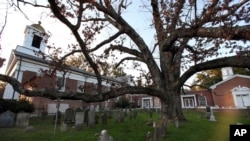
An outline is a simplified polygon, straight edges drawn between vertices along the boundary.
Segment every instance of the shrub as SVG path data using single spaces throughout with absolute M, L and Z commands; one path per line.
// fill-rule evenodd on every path
M 4 112 L 9 110 L 15 113 L 22 111 L 25 112 L 32 113 L 35 109 L 33 104 L 26 100 L 22 99 L 18 101 L 14 100 L 8 100 L 0 99 L 0 113 Z
M 123 98 L 121 98 L 115 103 L 115 107 L 120 108 L 124 108 L 129 107 L 130 103 L 129 105 L 129 100 L 125 98 L 121 97 Z

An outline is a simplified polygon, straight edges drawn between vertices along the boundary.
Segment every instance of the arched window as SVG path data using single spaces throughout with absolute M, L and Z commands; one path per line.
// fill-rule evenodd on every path
M 199 106 L 207 106 L 207 104 L 206 97 L 204 96 L 199 96 L 198 100 L 199 102 Z

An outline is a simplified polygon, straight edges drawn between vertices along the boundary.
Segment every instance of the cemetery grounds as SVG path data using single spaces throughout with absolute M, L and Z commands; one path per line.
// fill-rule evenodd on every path
M 159 122 L 160 115 L 153 110 L 152 118 L 149 111 L 145 110 L 138 110 L 138 116 L 134 119 L 130 119 L 126 117 L 124 121 L 120 123 L 115 123 L 112 119 L 108 119 L 108 124 L 103 124 L 100 122 L 92 127 L 84 127 L 79 130 L 73 129 L 74 124 L 67 124 L 67 130 L 61 133 L 60 126 L 61 124 L 56 125 L 56 131 L 53 122 L 53 116 L 49 116 L 44 119 L 40 117 L 34 117 L 30 118 L 29 125 L 34 128 L 31 130 L 27 130 L 23 127 L 0 128 L 0 141 L 68 141 L 98 141 L 99 134 L 103 129 L 107 130 L 109 135 L 112 136 L 114 141 L 146 141 L 146 136 L 149 131 L 153 134 L 154 130 L 153 126 L 153 122 Z M 215 111 L 214 114 L 216 121 L 214 122 L 209 121 L 205 116 L 205 111 L 201 110 L 194 110 L 184 109 L 183 112 L 187 119 L 187 122 L 179 122 L 179 127 L 177 128 L 173 121 L 168 121 L 168 126 L 167 135 L 164 141 L 229 141 L 229 125 L 237 124 L 246 124 L 250 125 L 250 112 L 246 111 L 227 110 L 221 111 Z

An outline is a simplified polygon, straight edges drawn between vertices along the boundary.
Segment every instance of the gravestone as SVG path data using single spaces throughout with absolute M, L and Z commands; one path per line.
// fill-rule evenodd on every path
M 29 126 L 25 127 L 24 131 L 26 132 L 30 132 L 34 131 L 34 127 L 32 126 Z
M 112 117 L 112 111 L 111 110 L 107 110 L 107 116 L 110 120 Z
M 68 124 L 62 123 L 60 129 L 61 132 L 63 132 L 67 131 L 67 125 Z
M 85 109 L 84 112 L 84 125 L 85 123 L 87 127 L 88 125 L 88 117 L 89 109 Z
M 108 119 L 107 114 L 107 112 L 105 112 L 101 114 L 102 125 L 103 124 L 107 124 Z
M 67 124 L 70 124 L 74 122 L 74 110 L 71 108 L 67 108 L 65 112 L 64 122 Z
M 99 112 L 100 110 L 100 106 L 98 105 L 96 105 L 95 110 L 95 112 Z
M 95 113 L 95 124 L 98 124 L 99 122 L 99 115 Z
M 211 107 L 211 112 L 209 121 L 214 122 L 216 122 L 216 120 L 213 113 L 213 109 Z
M 29 119 L 30 113 L 23 112 L 19 112 L 18 114 L 17 112 L 16 121 L 16 126 L 20 127 L 24 127 L 29 125 Z
M 46 119 L 48 116 L 48 112 L 46 111 L 42 111 L 41 114 L 41 119 Z
M 117 111 L 113 111 L 113 113 L 114 123 L 118 123 L 119 121 L 119 115 Z
M 120 122 L 124 122 L 124 111 L 122 109 L 120 112 L 120 117 L 119 115 L 120 121 Z
M 137 116 L 137 112 L 134 108 L 133 113 L 133 117 L 135 120 Z
M 152 140 L 152 136 L 151 132 L 148 132 L 146 137 L 146 141 L 154 141 Z
M 7 111 L 0 114 L 0 127 L 10 127 L 14 126 L 15 116 L 16 114 L 10 111 Z
M 113 141 L 113 138 L 112 137 L 108 135 L 107 130 L 102 130 L 100 135 L 98 141 Z
M 155 126 L 154 133 L 154 141 L 160 141 L 161 137 L 161 127 L 159 126 Z
M 206 114 L 205 116 L 208 120 L 210 118 L 211 112 L 211 107 L 207 106 L 206 109 Z
M 179 121 L 178 117 L 175 117 L 174 122 L 175 120 L 175 127 L 178 128 L 179 128 Z
M 84 112 L 80 111 L 82 112 L 76 112 L 75 117 L 75 126 L 83 126 L 84 122 Z
M 91 104 L 90 109 L 88 113 L 88 126 L 91 127 L 95 125 L 95 109 L 93 105 L 92 106 Z

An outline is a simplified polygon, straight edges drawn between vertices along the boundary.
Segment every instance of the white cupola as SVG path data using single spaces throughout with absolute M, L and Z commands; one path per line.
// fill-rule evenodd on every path
M 41 22 L 40 22 L 37 24 L 27 25 L 24 32 L 25 36 L 23 44 L 20 48 L 20 46 L 16 49 L 17 51 L 25 53 L 31 55 L 35 56 L 34 50 L 35 51 L 40 51 L 44 53 L 45 53 L 46 45 L 46 41 L 47 41 L 49 37 L 47 33 L 46 33 L 44 29 L 41 25 Z
M 224 80 L 234 75 L 232 67 L 225 67 L 221 69 L 222 75 L 222 79 Z

